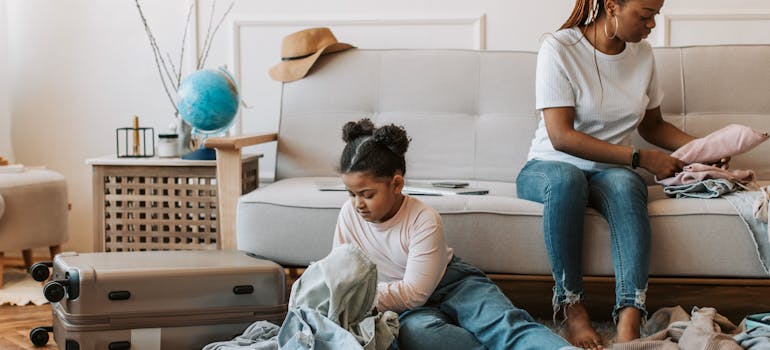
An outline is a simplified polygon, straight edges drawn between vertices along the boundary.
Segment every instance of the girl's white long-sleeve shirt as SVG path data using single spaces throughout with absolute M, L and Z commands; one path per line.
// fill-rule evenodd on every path
M 334 246 L 345 244 L 355 244 L 377 265 L 378 273 L 377 304 L 378 310 L 400 312 L 423 305 L 435 289 L 444 274 L 447 265 L 453 255 L 453 250 L 447 246 L 440 217 L 436 211 L 415 198 L 405 195 L 402 205 L 393 217 L 382 223 L 372 223 L 365 220 L 357 213 L 351 201 L 347 201 L 340 210 L 334 237 Z

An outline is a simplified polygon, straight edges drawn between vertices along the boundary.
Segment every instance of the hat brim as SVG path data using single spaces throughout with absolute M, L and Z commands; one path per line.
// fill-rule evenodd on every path
M 309 71 L 320 56 L 324 54 L 332 53 L 354 48 L 352 45 L 344 43 L 335 43 L 319 50 L 312 55 L 301 59 L 293 60 L 283 61 L 270 68 L 269 73 L 270 77 L 274 80 L 284 82 L 290 82 L 298 80 L 306 76 Z

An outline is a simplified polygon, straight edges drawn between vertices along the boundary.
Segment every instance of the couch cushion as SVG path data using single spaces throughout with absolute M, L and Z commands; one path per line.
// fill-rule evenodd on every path
M 651 274 L 657 276 L 744 277 L 765 277 L 746 227 L 725 199 L 669 199 L 662 194 L 661 186 L 651 186 L 649 209 L 653 231 Z M 490 273 L 551 274 L 542 236 L 542 204 L 515 198 L 515 185 L 511 183 L 471 181 L 471 186 L 490 188 L 490 194 L 482 196 L 417 196 L 421 200 L 437 209 L 442 216 L 448 241 L 458 255 Z M 241 197 L 238 208 L 238 248 L 262 255 L 281 264 L 304 266 L 325 256 L 331 249 L 333 233 L 339 209 L 348 197 L 346 192 L 326 192 L 317 190 L 317 182 L 327 183 L 338 178 L 292 178 L 273 183 Z M 596 211 L 588 209 L 585 227 L 584 271 L 589 275 L 613 275 L 608 224 Z
M 348 50 L 337 54 L 321 56 L 312 74 L 301 80 L 283 85 L 281 118 L 276 169 L 276 179 L 306 176 L 335 176 L 339 153 L 344 145 L 340 137 L 340 131 L 345 122 L 366 117 L 372 118 L 376 124 L 393 123 L 405 126 L 413 140 L 406 158 L 410 178 L 421 178 L 462 178 L 498 181 L 512 181 L 526 161 L 527 153 L 537 122 L 534 105 L 534 79 L 536 52 L 504 52 L 461 50 Z

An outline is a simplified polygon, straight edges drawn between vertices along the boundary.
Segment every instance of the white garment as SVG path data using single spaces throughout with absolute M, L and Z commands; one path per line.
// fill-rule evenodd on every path
M 628 43 L 620 54 L 608 55 L 596 50 L 577 28 L 569 28 L 547 35 L 538 54 L 536 76 L 536 107 L 541 113 L 539 124 L 527 159 L 553 160 L 571 163 L 584 170 L 600 170 L 619 165 L 592 162 L 553 149 L 542 117 L 542 109 L 556 107 L 575 107 L 574 129 L 606 142 L 623 145 L 630 145 L 631 132 L 636 129 L 646 111 L 659 106 L 664 96 L 656 77 L 654 59 L 650 45 L 645 41 L 637 43 Z

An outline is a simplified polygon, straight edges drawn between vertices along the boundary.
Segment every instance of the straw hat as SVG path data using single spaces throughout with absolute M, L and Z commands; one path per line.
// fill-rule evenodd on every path
M 282 62 L 270 68 L 269 73 L 270 77 L 275 80 L 285 82 L 290 82 L 303 78 L 321 55 L 341 51 L 355 47 L 345 43 L 339 43 L 329 28 L 323 27 L 321 28 L 312 28 L 303 30 L 290 34 L 283 38 L 281 50 L 281 54 Z

